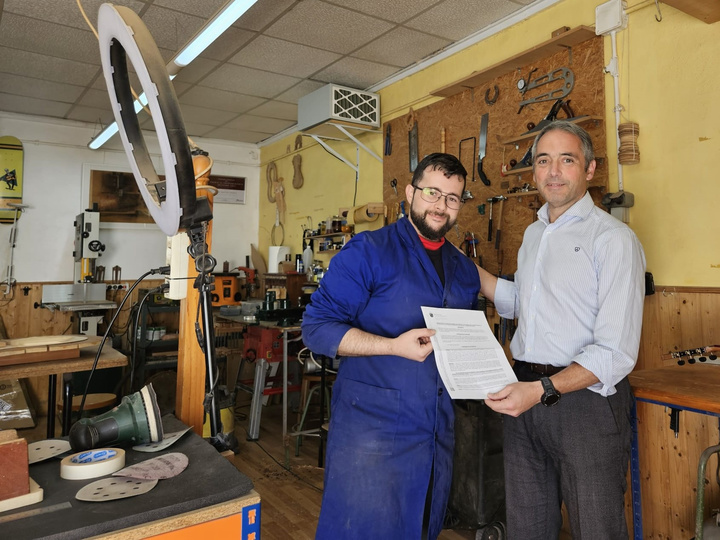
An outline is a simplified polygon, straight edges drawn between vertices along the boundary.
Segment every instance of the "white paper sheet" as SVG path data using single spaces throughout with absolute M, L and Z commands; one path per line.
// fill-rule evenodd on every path
M 438 308 L 426 307 L 421 307 L 427 328 L 437 331 L 431 339 L 440 376 L 453 399 L 485 399 L 488 393 L 494 392 L 517 380 L 501 346 L 495 338 L 482 311 Z

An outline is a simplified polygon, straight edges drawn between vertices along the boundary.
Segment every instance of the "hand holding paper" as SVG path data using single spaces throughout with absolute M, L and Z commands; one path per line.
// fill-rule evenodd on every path
M 453 399 L 486 399 L 488 393 L 496 392 L 509 384 L 517 381 L 503 350 L 492 333 L 482 311 L 423 307 L 421 307 L 427 327 L 437 332 L 431 338 L 438 370 L 445 385 Z

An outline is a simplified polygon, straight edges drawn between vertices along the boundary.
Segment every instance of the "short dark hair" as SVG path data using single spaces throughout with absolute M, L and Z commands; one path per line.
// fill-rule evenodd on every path
M 591 138 L 587 131 L 576 124 L 563 120 L 556 120 L 545 126 L 536 137 L 532 146 L 532 165 L 534 170 L 535 164 L 535 158 L 537 154 L 537 148 L 539 140 L 547 133 L 554 130 L 560 130 L 575 136 L 579 138 L 581 148 L 585 161 L 585 171 L 587 171 L 590 163 L 595 159 L 593 145 Z
M 461 176 L 463 180 L 463 191 L 465 190 L 467 171 L 459 160 L 453 155 L 445 153 L 431 153 L 423 158 L 415 169 L 412 180 L 412 185 L 417 186 L 424 174 L 425 170 L 429 167 L 433 170 L 440 170 L 448 178 L 455 175 Z

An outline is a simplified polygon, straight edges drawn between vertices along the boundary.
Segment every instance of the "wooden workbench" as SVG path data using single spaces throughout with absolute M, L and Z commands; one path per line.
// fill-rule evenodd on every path
M 720 414 L 720 366 L 697 363 L 693 365 L 670 367 L 637 371 L 630 374 L 629 379 L 636 398 L 645 401 L 657 403 L 670 407 L 674 406 L 685 409 L 692 409 L 702 413 Z
M 715 416 L 720 416 L 720 365 L 696 364 L 635 371 L 628 376 L 635 396 L 638 401 L 650 403 L 674 409 Z M 633 410 L 633 439 L 631 455 L 631 480 L 633 515 L 633 539 L 643 540 L 642 505 L 640 489 L 640 468 L 637 412 Z M 685 456 L 691 460 L 696 456 Z

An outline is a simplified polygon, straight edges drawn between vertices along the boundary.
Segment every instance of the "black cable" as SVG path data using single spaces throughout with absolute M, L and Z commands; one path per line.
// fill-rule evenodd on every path
M 306 480 L 301 477 L 292 470 L 287 468 L 281 463 L 273 456 L 256 440 L 249 441 L 250 442 L 255 444 L 273 461 L 285 471 L 289 473 L 293 476 L 298 480 L 320 493 L 323 493 L 323 489 L 318 487 Z M 243 425 L 243 429 L 248 436 L 249 434 L 246 429 Z
M 167 275 L 171 269 L 168 265 L 160 268 L 150 270 L 139 277 L 128 290 L 120 305 L 116 311 L 108 325 L 108 327 L 104 334 L 99 346 L 91 369 L 87 381 L 80 404 L 78 415 L 81 418 L 92 378 L 97 366 L 103 348 L 113 325 L 120 313 L 123 306 L 134 290 L 145 277 L 159 273 Z
M 133 333 L 133 340 L 130 375 L 129 379 L 131 392 L 133 389 L 134 377 L 136 362 L 136 358 L 138 337 L 138 330 L 140 326 L 140 319 L 143 309 L 144 304 L 149 296 L 160 292 L 164 289 L 162 285 L 153 289 L 149 289 L 142 299 L 138 304 L 138 308 L 135 317 L 135 323 Z M 142 341 L 142 336 L 140 338 Z

